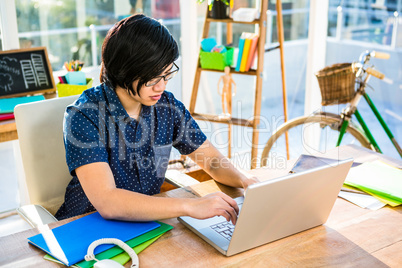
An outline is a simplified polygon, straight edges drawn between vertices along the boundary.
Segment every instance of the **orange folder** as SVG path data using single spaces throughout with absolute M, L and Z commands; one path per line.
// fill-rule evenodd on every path
M 257 54 L 257 46 L 259 37 L 256 33 L 252 38 L 251 41 L 249 53 L 246 65 L 245 71 L 249 71 L 254 61 Z

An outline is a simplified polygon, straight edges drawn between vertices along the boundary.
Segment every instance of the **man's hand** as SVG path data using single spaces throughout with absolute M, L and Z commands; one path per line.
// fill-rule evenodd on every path
M 239 211 L 238 205 L 232 198 L 225 194 L 221 192 L 216 192 L 203 197 L 194 199 L 190 199 L 186 206 L 187 206 L 187 212 L 188 216 L 199 219 L 205 219 L 210 218 L 216 216 L 221 216 L 225 217 L 227 221 L 230 221 L 234 224 L 236 224 L 237 218 Z
M 253 176 L 251 177 L 249 177 L 242 180 L 242 182 L 244 190 L 245 190 L 249 187 L 247 186 L 260 182 L 258 178 Z

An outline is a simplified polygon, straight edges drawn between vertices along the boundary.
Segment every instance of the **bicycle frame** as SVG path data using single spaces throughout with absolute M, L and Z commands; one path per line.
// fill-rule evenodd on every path
M 351 116 L 354 114 L 357 120 L 361 126 L 365 135 L 376 151 L 382 153 L 382 152 L 379 146 L 362 117 L 357 108 L 357 104 L 359 103 L 361 96 L 363 96 L 369 106 L 389 138 L 401 157 L 402 157 L 402 150 L 400 146 L 397 142 L 388 126 L 369 96 L 365 91 L 365 87 L 371 74 L 367 74 L 364 80 L 360 82 L 360 85 L 353 100 L 351 102 L 350 106 L 342 113 L 344 119 L 340 128 L 340 132 L 336 146 L 340 146 L 342 140 L 351 119 Z M 370 55 L 367 51 L 361 55 L 360 60 L 362 67 L 369 59 Z M 362 68 L 357 72 L 356 76 L 361 76 L 363 68 Z

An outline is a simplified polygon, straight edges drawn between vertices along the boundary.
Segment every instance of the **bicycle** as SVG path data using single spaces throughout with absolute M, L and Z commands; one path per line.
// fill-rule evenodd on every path
M 374 69 L 374 65 L 369 64 L 370 58 L 373 57 L 383 59 L 389 59 L 390 55 L 386 53 L 371 51 L 365 51 L 360 56 L 358 62 L 337 64 L 324 68 L 316 74 L 319 82 L 322 98 L 322 106 L 334 104 L 346 103 L 346 108 L 339 114 L 319 111 L 309 116 L 303 116 L 295 118 L 283 124 L 274 132 L 265 145 L 261 158 L 261 166 L 266 166 L 271 149 L 281 136 L 293 129 L 300 127 L 304 128 L 312 124 L 318 124 L 323 129 L 328 127 L 337 132 L 337 139 L 336 146 L 340 145 L 346 134 L 350 135 L 364 147 L 382 153 L 381 150 L 357 108 L 362 97 L 364 98 L 399 154 L 402 158 L 402 150 L 386 123 L 365 90 L 368 85 L 368 81 L 371 76 L 381 79 L 385 79 L 385 75 Z M 356 117 L 359 125 L 352 121 L 352 114 Z M 355 91 L 355 83 L 359 84 Z

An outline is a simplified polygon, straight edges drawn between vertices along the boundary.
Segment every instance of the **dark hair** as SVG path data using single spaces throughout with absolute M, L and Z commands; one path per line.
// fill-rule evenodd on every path
M 100 80 L 113 89 L 117 86 L 124 88 L 128 91 L 135 95 L 144 84 L 159 75 L 171 64 L 178 58 L 179 54 L 177 44 L 167 28 L 159 23 L 158 21 L 141 14 L 137 14 L 124 19 L 115 24 L 109 31 L 102 46 L 102 62 Z M 138 79 L 137 89 L 132 89 L 132 83 Z

